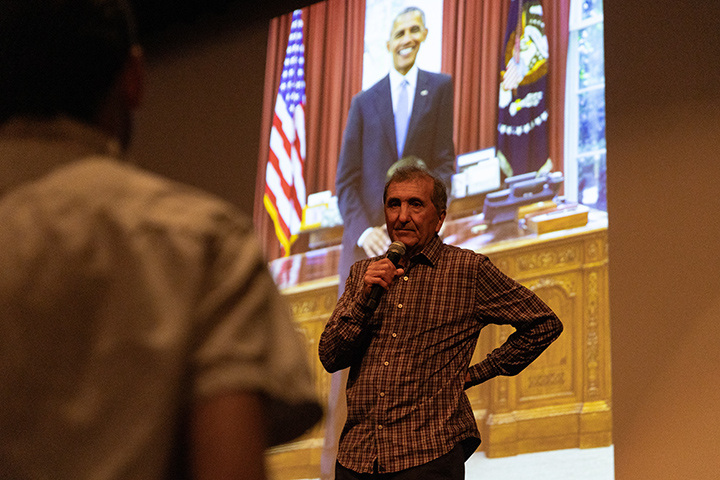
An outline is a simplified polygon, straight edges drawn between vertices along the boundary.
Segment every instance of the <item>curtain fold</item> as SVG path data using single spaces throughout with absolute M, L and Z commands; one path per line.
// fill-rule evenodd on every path
M 307 152 L 305 166 L 306 192 L 311 193 L 326 190 L 334 191 L 335 172 L 344 127 L 352 96 L 361 90 L 365 7 L 365 1 L 328 0 L 303 8 L 305 49 L 306 113 L 306 132 Z M 266 164 L 269 152 L 269 139 L 274 105 L 278 90 L 282 68 L 292 17 L 291 12 L 271 20 L 268 35 L 268 44 L 260 144 L 256 182 L 254 209 L 254 225 L 267 259 L 271 260 L 281 255 L 280 245 L 275 236 L 273 224 L 263 205 Z
M 564 171 L 565 93 L 569 31 L 570 0 L 543 0 L 543 5 L 549 48 L 548 94 L 549 98 L 548 110 L 549 116 L 549 152 L 554 164 L 554 171 Z
M 443 15 L 443 52 L 442 70 L 453 76 L 455 92 L 454 105 L 454 122 L 456 155 L 496 145 L 496 136 L 500 49 L 502 44 L 509 2 L 465 0 L 445 0 Z
M 261 135 L 257 168 L 253 214 L 254 227 L 267 259 L 271 260 L 282 255 L 281 246 L 275 234 L 273 222 L 265 208 L 263 202 L 265 187 L 266 169 L 269 153 L 269 143 L 274 107 L 278 91 L 285 53 L 292 20 L 292 13 L 272 19 L 268 29 L 268 44 L 266 56 L 265 81 L 263 97 L 263 114 L 261 120 Z
M 307 155 L 305 170 L 307 193 L 329 190 L 335 193 L 335 173 L 344 128 L 352 97 L 361 90 L 362 74 L 365 1 L 328 0 L 303 8 L 306 73 L 306 95 Z M 443 23 L 442 70 L 454 78 L 454 140 L 457 155 L 496 145 L 500 55 L 510 1 L 486 0 L 443 0 Z M 271 21 L 269 28 L 262 125 L 254 209 L 254 224 L 268 260 L 279 257 L 281 252 L 271 220 L 264 208 L 262 200 L 265 182 L 265 171 L 269 150 L 268 142 L 273 112 L 292 15 L 288 13 Z M 556 171 L 563 169 L 565 78 L 568 38 L 569 0 L 543 0 L 543 6 L 550 51 L 549 66 L 549 147 Z

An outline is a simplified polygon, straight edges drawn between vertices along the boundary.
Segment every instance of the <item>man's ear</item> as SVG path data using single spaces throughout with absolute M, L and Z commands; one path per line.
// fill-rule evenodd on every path
M 440 213 L 439 218 L 439 220 L 435 229 L 436 233 L 439 233 L 441 229 L 444 222 L 444 220 L 446 216 L 446 210 L 444 210 Z
M 133 110 L 137 109 L 141 105 L 144 94 L 145 70 L 145 64 L 143 50 L 139 45 L 133 45 L 120 78 L 119 86 L 120 92 L 128 107 Z

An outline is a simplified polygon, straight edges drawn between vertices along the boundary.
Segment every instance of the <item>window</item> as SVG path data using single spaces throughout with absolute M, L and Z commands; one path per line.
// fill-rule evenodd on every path
M 566 92 L 565 163 L 565 193 L 568 200 L 575 201 L 607 212 L 606 179 L 605 100 L 603 0 L 572 0 L 570 15 Z

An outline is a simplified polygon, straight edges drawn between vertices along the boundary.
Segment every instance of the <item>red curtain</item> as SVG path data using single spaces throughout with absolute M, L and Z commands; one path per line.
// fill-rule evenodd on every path
M 497 108 L 500 74 L 500 54 L 504 38 L 510 1 L 444 0 L 442 70 L 453 76 L 455 89 L 455 113 L 454 117 L 456 154 L 464 153 L 496 145 Z M 544 16 L 549 46 L 549 85 L 548 90 L 549 104 L 549 148 L 555 171 L 563 171 L 565 84 L 570 0 L 543 0 Z
M 567 57 L 569 34 L 569 24 L 570 0 L 543 0 L 544 13 L 546 33 L 549 44 L 548 96 L 549 100 L 548 106 L 549 118 L 549 152 L 554 164 L 554 171 L 564 171 L 565 92 Z
M 365 1 L 327 0 L 303 9 L 306 73 L 306 91 L 307 153 L 305 176 L 308 193 L 334 189 L 335 172 L 345 122 L 352 97 L 361 90 Z M 494 146 L 496 141 L 497 108 L 499 81 L 499 59 L 506 26 L 509 1 L 487 0 L 444 0 L 443 25 L 442 71 L 454 78 L 454 137 L 457 154 Z M 268 260 L 277 258 L 281 253 L 271 220 L 262 203 L 271 119 L 291 23 L 291 12 L 270 22 L 264 98 L 263 136 L 259 153 L 254 214 L 255 226 L 264 246 Z M 543 6 L 550 51 L 549 64 L 549 107 L 550 155 L 558 172 L 563 170 L 565 78 L 568 38 L 569 0 L 544 0 Z
M 353 95 L 361 90 L 365 5 L 365 1 L 328 0 L 303 8 L 305 52 L 306 110 L 306 128 L 307 156 L 305 166 L 306 191 L 310 193 L 326 190 L 334 191 L 335 173 L 345 121 Z M 281 254 L 280 245 L 276 238 L 272 222 L 263 205 L 266 163 L 268 158 L 272 114 L 278 90 L 292 18 L 292 12 L 270 21 L 263 106 L 262 133 L 258 162 L 254 210 L 254 224 L 268 259 L 278 258 Z
M 443 33 L 442 70 L 453 76 L 455 89 L 454 108 L 455 145 L 457 154 L 464 153 L 495 145 L 497 118 L 497 103 L 499 79 L 499 59 L 501 44 L 503 39 L 509 1 L 445 0 L 443 14 Z

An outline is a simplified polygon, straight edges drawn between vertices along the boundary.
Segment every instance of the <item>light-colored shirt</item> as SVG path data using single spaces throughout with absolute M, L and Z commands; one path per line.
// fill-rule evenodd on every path
M 12 122 L 0 127 L 0 364 L 0 479 L 164 479 L 178 458 L 173 457 L 192 402 L 237 390 L 259 392 L 265 396 L 272 443 L 290 440 L 317 422 L 320 414 L 303 342 L 291 322 L 289 309 L 275 287 L 247 219 L 228 204 L 198 190 L 163 179 L 117 159 L 118 144 L 96 130 L 66 119 L 50 122 Z
M 412 113 L 417 83 L 418 71 L 417 64 L 414 64 L 405 76 L 402 75 L 394 69 L 390 69 L 389 77 L 391 88 L 391 95 L 393 108 L 393 112 L 397 113 L 397 108 L 399 92 L 403 81 L 407 81 L 408 105 L 408 118 Z

